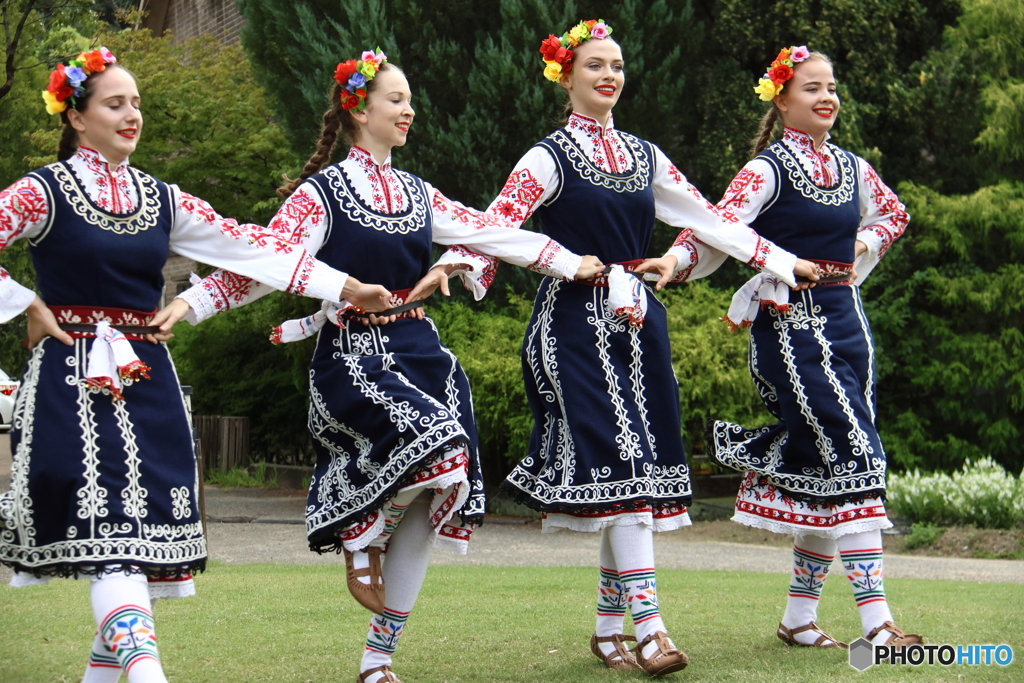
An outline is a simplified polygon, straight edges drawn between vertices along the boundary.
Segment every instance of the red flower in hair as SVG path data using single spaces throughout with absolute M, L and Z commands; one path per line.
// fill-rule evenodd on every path
M 99 49 L 83 53 L 79 56 L 84 59 L 86 68 L 93 73 L 98 73 L 105 70 L 105 62 Z
M 343 90 L 341 94 L 341 102 L 343 109 L 350 110 L 357 108 L 360 103 L 360 99 L 357 95 L 349 93 L 349 90 Z
M 788 66 L 780 64 L 769 69 L 768 73 L 770 78 L 774 83 L 779 84 L 785 83 L 787 81 L 793 76 L 793 69 Z
M 559 51 L 564 50 L 561 44 L 561 39 L 552 34 L 546 39 L 542 43 L 539 50 L 544 56 L 544 59 L 548 61 L 556 61 L 561 62 L 561 60 L 556 59 L 555 56 Z
M 67 81 L 65 73 L 65 66 L 62 64 L 58 64 L 55 70 L 50 75 L 50 81 L 46 89 L 48 91 L 56 95 L 62 87 L 66 87 Z
M 339 64 L 338 63 L 334 78 L 339 85 L 345 85 L 352 74 L 356 72 L 357 68 L 357 61 L 353 59 Z

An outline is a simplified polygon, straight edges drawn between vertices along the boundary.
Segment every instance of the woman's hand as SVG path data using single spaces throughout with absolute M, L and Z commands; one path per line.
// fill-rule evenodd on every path
M 188 302 L 180 298 L 175 298 L 172 302 L 159 311 L 150 322 L 150 326 L 158 326 L 161 332 L 145 335 L 146 340 L 154 344 L 162 341 L 166 341 L 170 339 L 174 336 L 170 331 L 175 324 L 185 317 L 191 308 Z
M 408 295 L 408 301 L 413 301 L 425 299 L 431 295 L 440 287 L 441 293 L 445 296 L 450 296 L 450 292 L 448 279 L 451 274 L 456 268 L 456 264 L 443 264 L 430 269 L 426 275 L 417 283 Z
M 797 285 L 791 289 L 795 291 L 813 288 L 820 275 L 820 267 L 813 262 L 802 259 L 797 259 L 794 268 L 794 274 L 799 278 L 805 278 L 810 281 L 797 281 Z
M 30 350 L 46 336 L 52 336 L 67 345 L 74 345 L 73 339 L 64 331 L 60 329 L 53 313 L 37 295 L 26 311 L 28 316 L 27 326 L 28 334 L 27 343 Z
M 603 263 L 595 256 L 589 255 L 584 255 L 582 259 L 581 263 L 575 275 L 575 280 L 586 280 L 591 279 L 601 273 L 605 267 Z
M 340 298 L 368 312 L 380 312 L 390 307 L 391 292 L 379 285 L 364 284 L 350 275 L 347 279 L 344 287 L 341 293 Z
M 640 265 L 635 268 L 633 272 L 641 274 L 652 272 L 658 273 L 660 277 L 655 286 L 656 291 L 662 289 L 670 280 L 673 275 L 678 264 L 678 260 L 676 256 L 672 255 L 666 255 L 659 258 L 653 259 L 645 259 Z

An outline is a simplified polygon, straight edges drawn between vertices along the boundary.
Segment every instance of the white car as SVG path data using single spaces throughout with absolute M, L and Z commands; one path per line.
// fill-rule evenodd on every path
M 19 381 L 10 379 L 7 374 L 0 370 L 0 431 L 6 431 L 10 429 L 11 425 L 17 391 L 20 385 Z

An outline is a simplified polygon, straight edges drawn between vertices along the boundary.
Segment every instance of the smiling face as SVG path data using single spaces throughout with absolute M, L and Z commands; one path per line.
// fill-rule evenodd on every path
M 365 109 L 361 112 L 352 112 L 352 118 L 356 121 L 358 128 L 355 143 L 368 151 L 381 163 L 390 152 L 392 147 L 405 145 L 409 129 L 416 113 L 411 106 L 411 94 L 409 84 L 402 71 L 394 67 L 386 67 L 377 73 L 373 81 L 373 88 L 367 96 Z
M 781 113 L 785 125 L 807 133 L 819 144 L 823 142 L 826 134 L 834 125 L 840 105 L 831 64 L 814 57 L 796 66 L 791 80 L 786 83 L 783 92 L 774 99 L 775 104 Z
M 575 48 L 572 73 L 562 79 L 561 84 L 568 92 L 574 112 L 596 119 L 603 124 L 607 123 L 607 118 L 620 96 L 624 81 L 624 65 L 620 46 L 611 39 L 592 39 Z
M 140 109 L 140 96 L 134 79 L 126 70 L 116 66 L 108 66 L 104 72 L 90 76 L 87 82 L 90 92 L 84 111 L 69 109 L 67 113 L 68 122 L 77 132 L 79 145 L 96 150 L 113 166 L 120 164 L 135 150 L 141 131 L 143 119 Z

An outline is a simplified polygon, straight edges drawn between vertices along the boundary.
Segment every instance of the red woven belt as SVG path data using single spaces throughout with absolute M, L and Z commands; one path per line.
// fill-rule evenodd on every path
M 104 320 L 132 341 L 144 341 L 146 334 L 159 333 L 159 327 L 147 325 L 159 309 L 148 312 L 106 307 L 78 306 L 51 306 L 47 306 L 56 317 L 59 327 L 74 338 L 95 338 L 95 324 Z

